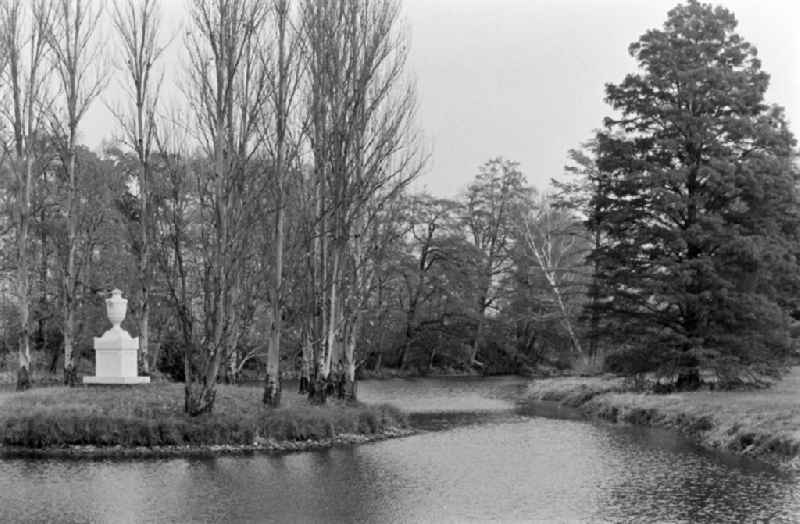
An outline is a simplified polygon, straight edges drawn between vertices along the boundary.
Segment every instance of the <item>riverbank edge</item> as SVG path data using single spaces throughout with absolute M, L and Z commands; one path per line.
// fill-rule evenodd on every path
M 598 379 L 594 377 L 583 379 L 570 377 L 545 379 L 532 384 L 523 402 L 552 402 L 562 406 L 575 409 L 584 419 L 600 421 L 613 424 L 623 424 L 672 430 L 690 439 L 704 448 L 750 458 L 766 463 L 781 470 L 795 472 L 800 471 L 800 438 L 796 435 L 788 435 L 748 424 L 744 415 L 738 424 L 719 420 L 710 406 L 693 413 L 685 409 L 654 405 L 653 400 L 667 396 L 629 391 L 620 377 Z
M 120 445 L 108 446 L 78 445 L 55 447 L 36 448 L 0 445 L 0 458 L 30 458 L 57 459 L 61 458 L 82 459 L 144 459 L 151 458 L 212 458 L 220 456 L 264 454 L 271 455 L 279 455 L 297 452 L 316 451 L 340 447 L 372 443 L 389 439 L 408 437 L 420 432 L 412 428 L 396 428 L 392 427 L 372 434 L 354 433 L 340 434 L 334 437 L 319 439 L 309 439 L 300 441 L 261 439 L 252 445 L 230 444 L 208 445 L 204 444 L 175 446 L 126 446 Z

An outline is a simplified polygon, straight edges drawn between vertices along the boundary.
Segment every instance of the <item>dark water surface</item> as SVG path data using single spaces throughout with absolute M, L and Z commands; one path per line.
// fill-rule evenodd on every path
M 108 460 L 98 461 L 8 459 L 0 461 L 0 521 L 107 522 L 271 521 L 282 522 L 324 522 L 599 521 L 800 521 L 800 479 L 755 463 L 705 451 L 668 432 L 597 425 L 577 420 L 542 418 L 538 414 L 554 415 L 547 406 L 517 409 L 511 399 L 525 386 L 519 379 L 503 378 L 483 381 L 472 379 L 420 379 L 361 383 L 360 393 L 365 401 L 389 401 L 414 412 L 413 423 L 431 430 L 415 436 L 332 450 L 273 456 L 260 455 L 209 459 Z

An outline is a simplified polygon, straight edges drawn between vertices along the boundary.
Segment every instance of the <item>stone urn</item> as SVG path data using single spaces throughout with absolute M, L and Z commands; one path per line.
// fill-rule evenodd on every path
M 137 357 L 138 353 L 138 337 L 134 338 L 120 326 L 126 315 L 128 301 L 122 297 L 120 289 L 114 289 L 110 298 L 106 299 L 106 314 L 113 327 L 100 336 L 94 338 L 95 362 L 95 377 L 83 377 L 83 382 L 90 385 L 129 384 L 149 384 L 149 377 L 138 377 Z
M 106 304 L 107 317 L 112 324 L 114 330 L 121 330 L 121 324 L 124 320 L 126 316 L 128 299 L 122 298 L 120 289 L 114 289 L 111 293 L 112 297 L 105 300 Z

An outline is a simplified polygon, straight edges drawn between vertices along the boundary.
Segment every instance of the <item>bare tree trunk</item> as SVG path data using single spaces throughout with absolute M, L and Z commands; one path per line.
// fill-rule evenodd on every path
M 17 246 L 18 253 L 17 282 L 18 308 L 20 327 L 19 345 L 18 349 L 19 363 L 17 378 L 17 391 L 23 391 L 29 389 L 32 383 L 31 370 L 30 331 L 30 305 L 31 291 L 29 271 L 30 261 L 29 230 L 31 210 L 31 193 L 33 182 L 33 160 L 31 152 L 27 152 L 25 160 L 25 168 L 21 191 L 22 195 L 21 202 L 18 203 L 19 215 Z
M 492 286 L 491 274 L 494 261 L 494 241 L 493 239 L 489 249 L 487 265 L 488 267 L 483 270 L 484 274 L 481 280 L 486 282 L 484 286 L 481 290 L 476 309 L 477 316 L 474 337 L 471 345 L 468 364 L 475 367 L 483 367 L 483 363 L 477 360 L 483 335 L 485 319 L 485 313 L 487 306 L 487 298 Z
M 140 247 L 138 265 L 141 307 L 139 321 L 139 341 L 138 368 L 144 376 L 150 375 L 149 344 L 149 284 L 150 280 L 149 259 L 148 226 L 149 221 L 148 196 L 149 190 L 147 180 L 148 160 L 142 151 L 140 158 L 139 186 L 140 192 Z M 142 107 L 137 102 L 137 117 L 141 133 Z
M 240 360 L 238 351 L 232 351 L 228 358 L 227 367 L 225 373 L 225 384 L 235 384 L 239 382 L 238 377 L 240 366 Z
M 272 86 L 272 98 L 275 117 L 275 153 L 274 158 L 276 178 L 276 216 L 273 246 L 274 246 L 273 279 L 270 300 L 272 304 L 272 314 L 269 351 L 267 358 L 267 372 L 263 402 L 271 406 L 278 406 L 280 402 L 281 381 L 280 376 L 280 346 L 282 331 L 283 303 L 283 261 L 284 255 L 286 186 L 285 181 L 288 173 L 290 161 L 288 153 L 288 124 L 293 104 L 293 99 L 298 83 L 299 72 L 297 58 L 298 41 L 295 34 L 289 34 L 290 20 L 290 2 L 286 0 L 273 0 L 273 11 L 276 22 L 277 54 L 274 74 L 269 77 L 273 79 Z
M 380 309 L 380 313 L 378 317 L 378 322 L 379 334 L 378 341 L 376 345 L 377 349 L 376 352 L 377 354 L 373 369 L 376 373 L 380 373 L 381 371 L 384 344 L 386 337 L 386 329 L 384 329 L 384 324 L 387 308 L 384 304 L 383 292 L 384 290 L 384 283 L 380 282 L 378 289 L 378 306 Z
M 307 325 L 304 329 L 301 353 L 301 363 L 299 383 L 299 393 L 308 395 L 313 365 L 313 347 L 311 337 L 311 326 Z M 313 322 L 310 318 L 307 324 Z
M 333 356 L 336 352 L 336 344 L 340 329 L 339 319 L 343 316 L 340 308 L 341 296 L 340 298 L 341 269 L 342 259 L 341 246 L 334 244 L 333 248 L 332 261 L 333 265 L 331 273 L 331 277 L 329 301 L 329 314 L 326 339 L 327 345 L 323 360 L 323 373 L 326 378 L 330 372 Z
M 408 357 L 416 331 L 417 302 L 416 297 L 411 297 L 409 306 L 406 312 L 406 317 L 405 340 L 401 348 L 401 352 L 399 362 L 400 369 L 405 369 L 408 363 Z
M 30 261 L 29 230 L 31 206 L 31 191 L 33 182 L 32 171 L 33 159 L 29 153 L 25 161 L 25 167 L 24 182 L 22 191 L 23 195 L 19 213 L 17 282 L 18 290 L 20 332 L 18 352 L 19 356 L 19 365 L 17 377 L 17 390 L 26 390 L 30 388 L 32 383 L 31 370 L 30 331 L 30 284 L 29 269 Z
M 323 375 L 324 351 L 324 335 L 326 314 L 324 310 L 325 304 L 323 297 L 323 281 L 322 270 L 324 266 L 322 257 L 324 252 L 322 238 L 316 234 L 313 243 L 314 254 L 313 267 L 313 278 L 314 282 L 312 295 L 313 312 L 311 322 L 311 331 L 313 335 L 309 336 L 309 342 L 312 350 L 309 355 L 312 361 L 308 387 L 308 398 L 313 403 L 321 404 L 325 402 L 324 382 L 328 378 Z M 317 206 L 319 206 L 319 199 L 317 199 Z
M 482 367 L 485 365 L 477 359 L 483 335 L 485 320 L 486 300 L 485 296 L 481 296 L 478 307 L 478 316 L 476 324 L 477 324 L 472 346 L 470 351 L 469 364 L 473 366 Z
M 273 407 L 279 406 L 281 394 L 280 359 L 280 344 L 282 331 L 283 299 L 282 293 L 283 271 L 284 216 L 282 197 L 278 197 L 278 206 L 274 237 L 274 258 L 273 281 L 270 294 L 271 310 L 271 317 L 265 383 L 263 398 L 264 403 Z M 280 196 L 284 188 L 279 181 L 278 190 Z M 280 178 L 283 173 L 277 174 Z M 279 153 L 281 160 L 283 155 Z
M 140 372 L 146 377 L 150 374 L 149 345 L 149 264 L 148 225 L 147 185 L 146 178 L 147 167 L 146 162 L 141 165 L 139 181 L 140 187 L 140 248 L 138 264 L 141 299 L 141 308 L 139 320 L 139 342 L 138 365 Z
M 313 366 L 309 385 L 308 398 L 312 403 L 324 404 L 326 400 L 326 392 L 327 374 L 324 369 L 326 344 L 325 337 L 327 326 L 327 315 L 325 297 L 327 280 L 326 275 L 327 238 L 326 223 L 324 212 L 324 176 L 317 168 L 314 195 L 314 230 L 312 243 L 313 255 L 312 270 L 313 286 Z
M 347 341 L 345 341 L 344 356 L 344 399 L 350 401 L 357 401 L 357 385 L 355 373 L 356 372 L 355 351 L 357 340 L 361 329 L 362 319 L 362 315 L 359 311 L 355 316 L 352 325 L 348 331 Z
M 40 220 L 42 225 L 40 235 L 41 258 L 39 262 L 39 283 L 40 287 L 39 294 L 39 303 L 40 313 L 38 321 L 38 337 L 41 342 L 40 350 L 47 349 L 47 317 L 45 313 L 47 306 L 47 271 L 48 267 L 47 244 L 47 229 L 44 225 L 46 221 L 46 215 L 45 206 L 41 205 Z M 46 174 L 43 174 L 43 181 L 46 185 Z M 56 372 L 51 369 L 51 373 Z
M 64 271 L 62 292 L 63 296 L 62 313 L 63 329 L 64 365 L 64 384 L 74 386 L 78 384 L 77 372 L 73 352 L 74 318 L 76 284 L 75 269 L 77 214 L 75 202 L 76 198 L 75 148 L 74 131 L 70 133 L 67 167 L 70 184 L 67 199 L 67 256 Z
M 556 297 L 559 308 L 562 315 L 562 322 L 569 336 L 572 343 L 573 349 L 577 355 L 582 356 L 583 352 L 580 342 L 577 336 L 562 296 L 560 287 L 555 280 L 551 270 L 548 280 L 549 281 L 554 294 Z
M 592 282 L 590 289 L 591 312 L 590 317 L 589 350 L 589 357 L 596 363 L 598 351 L 599 327 L 600 323 L 599 306 L 600 291 L 599 286 L 599 261 L 594 261 L 593 266 Z M 594 232 L 594 249 L 597 253 L 601 246 L 601 239 L 599 230 Z
M 273 317 L 270 330 L 270 338 L 267 359 L 267 365 L 263 399 L 263 403 L 272 407 L 278 407 L 280 403 L 281 392 L 280 357 L 281 319 L 273 313 Z M 276 304 L 273 309 L 279 308 Z
M 275 246 L 275 265 L 270 300 L 272 304 L 272 316 L 270 328 L 266 375 L 263 402 L 268 405 L 274 407 L 279 406 L 281 393 L 280 360 L 280 342 L 282 331 L 282 295 L 281 291 L 283 274 L 283 216 L 282 204 L 279 204 L 278 216 L 276 221 Z
M 334 242 L 331 251 L 332 267 L 330 275 L 329 285 L 326 290 L 327 294 L 327 312 L 323 320 L 323 325 L 325 336 L 324 341 L 320 346 L 321 350 L 317 356 L 316 366 L 314 375 L 311 401 L 317 403 L 325 403 L 331 368 L 331 361 L 336 350 L 337 338 L 339 334 L 339 328 L 338 321 L 341 316 L 339 309 L 339 287 L 341 259 L 342 255 L 340 247 Z
M 30 309 L 30 279 L 28 274 L 29 260 L 29 245 L 28 236 L 30 209 L 30 191 L 32 182 L 30 158 L 26 165 L 26 170 L 24 192 L 24 200 L 20 214 L 17 249 L 18 250 L 17 285 L 18 292 L 20 332 L 18 352 L 19 356 L 19 365 L 17 377 L 17 390 L 28 390 L 31 386 L 30 321 L 29 317 Z

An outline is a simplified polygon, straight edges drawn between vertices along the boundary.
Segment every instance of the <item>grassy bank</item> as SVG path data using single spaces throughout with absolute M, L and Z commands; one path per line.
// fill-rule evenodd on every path
M 40 388 L 21 393 L 12 392 L 0 393 L 0 444 L 7 450 L 50 450 L 63 448 L 94 453 L 99 449 L 124 448 L 160 448 L 178 451 L 188 448 L 223 451 L 237 449 L 299 449 L 348 441 L 357 441 L 401 433 L 408 427 L 406 416 L 390 405 L 349 404 L 333 402 L 326 406 L 309 406 L 302 396 L 285 391 L 285 400 L 281 409 L 266 409 L 261 403 L 261 388 L 219 385 L 214 414 L 197 417 L 183 415 L 183 385 L 166 383 L 140 387 Z
M 750 456 L 793 469 L 800 469 L 800 367 L 795 367 L 785 378 L 770 388 L 751 391 L 701 391 L 661 395 L 626 392 L 624 380 L 614 377 L 574 377 L 537 380 L 529 388 L 529 399 L 534 400 L 549 400 L 580 408 L 588 415 L 615 422 L 672 428 L 690 436 L 708 447 Z

